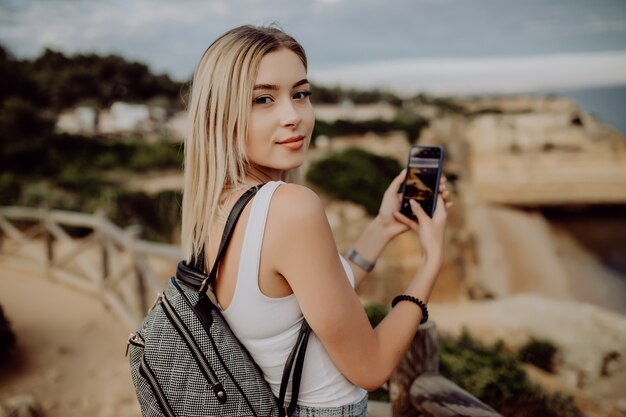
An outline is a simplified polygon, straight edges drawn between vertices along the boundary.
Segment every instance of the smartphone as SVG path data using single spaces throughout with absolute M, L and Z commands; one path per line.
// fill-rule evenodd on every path
M 440 179 L 442 171 L 444 156 L 444 148 L 440 146 L 427 146 L 413 145 L 410 149 L 406 168 L 407 172 L 405 179 L 402 186 L 402 196 L 400 212 L 415 221 L 417 221 L 416 217 L 413 213 L 409 201 L 414 198 L 431 218 L 435 212 Z

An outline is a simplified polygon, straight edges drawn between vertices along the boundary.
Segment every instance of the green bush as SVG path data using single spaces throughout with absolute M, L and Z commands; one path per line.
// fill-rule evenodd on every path
M 9 321 L 5 316 L 2 308 L 0 305 L 0 364 L 6 361 L 11 351 L 15 345 L 16 339 L 14 334 L 10 327 Z
M 499 341 L 492 346 L 487 346 L 472 338 L 467 329 L 463 329 L 461 337 L 457 340 L 442 338 L 439 345 L 440 367 L 440 373 L 505 416 L 520 417 L 542 416 L 551 417 L 582 417 L 582 413 L 576 408 L 571 397 L 560 394 L 548 394 L 540 387 L 530 381 L 514 353 L 505 351 L 503 342 Z
M 167 140 L 161 140 L 153 144 L 138 143 L 134 145 L 133 154 L 128 163 L 124 168 L 135 172 L 147 172 L 145 171 L 173 168 L 180 168 L 183 163 L 183 156 L 181 144 L 172 142 Z
M 372 326 L 372 327 L 376 327 L 384 318 L 389 312 L 389 307 L 383 304 L 377 303 L 370 303 L 365 306 L 365 311 Z
M 351 135 L 360 135 L 368 133 L 386 134 L 392 131 L 404 131 L 407 135 L 409 142 L 414 143 L 419 136 L 422 129 L 428 126 L 428 120 L 414 116 L 410 118 L 399 118 L 390 121 L 379 119 L 357 121 L 340 119 L 333 122 L 327 122 L 320 120 L 316 120 L 314 129 L 313 136 L 324 135 L 329 137 Z
M 518 353 L 518 357 L 520 361 L 530 363 L 549 372 L 553 372 L 554 368 L 554 359 L 558 349 L 551 341 L 532 338 L 531 340 L 521 347 Z
M 391 158 L 378 156 L 358 148 L 351 148 L 341 152 L 332 154 L 326 158 L 312 163 L 306 175 L 306 180 L 318 187 L 327 194 L 341 200 L 350 201 L 362 205 L 372 217 L 377 214 L 384 193 L 389 184 L 402 168 L 396 160 Z
M 387 102 L 395 106 L 400 106 L 403 102 L 397 95 L 389 91 L 377 89 L 366 90 L 348 89 L 342 88 L 338 86 L 333 87 L 318 85 L 314 83 L 311 85 L 313 93 L 312 100 L 314 104 L 329 103 L 337 104 L 344 100 L 349 100 L 356 104 Z
M 368 303 L 364 308 L 369 320 L 372 327 L 376 327 L 384 318 L 389 312 L 389 308 L 387 305 L 379 303 Z M 369 393 L 369 399 L 375 401 L 379 401 L 390 402 L 390 395 L 388 390 L 384 387 L 381 387 L 376 390 Z
M 112 222 L 122 227 L 132 224 L 138 224 L 142 226 L 141 238 L 169 243 L 175 241 L 175 234 L 181 221 L 180 205 L 182 201 L 182 193 L 173 191 L 163 191 L 153 196 L 140 192 L 132 192 L 122 191 L 114 198 L 115 202 L 111 204 L 108 214 Z
M 14 174 L 8 172 L 0 173 L 0 205 L 12 205 L 20 195 L 22 191 L 22 184 Z

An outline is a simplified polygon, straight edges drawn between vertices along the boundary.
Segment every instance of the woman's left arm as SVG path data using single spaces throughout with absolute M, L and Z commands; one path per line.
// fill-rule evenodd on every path
M 406 172 L 404 168 L 392 181 L 384 194 L 378 214 L 368 225 L 352 247 L 364 258 L 372 262 L 376 261 L 388 243 L 396 237 L 410 228 L 403 223 L 398 221 L 392 213 L 399 211 L 401 203 L 401 195 L 398 191 L 405 178 Z M 355 277 L 355 289 L 357 289 L 368 273 L 363 269 L 348 259 L 346 254 L 347 259 Z M 442 194 L 442 197 L 448 208 L 452 203 L 447 201 L 449 194 L 446 188 L 447 177 L 443 174 L 441 178 L 438 192 Z
M 388 242 L 393 238 L 388 234 L 379 216 L 376 216 L 367 226 L 364 231 L 352 247 L 364 258 L 373 262 L 377 260 L 379 256 L 383 251 Z M 352 261 L 345 256 L 353 272 L 355 280 L 355 290 L 360 284 L 368 273 L 363 269 L 352 262 Z

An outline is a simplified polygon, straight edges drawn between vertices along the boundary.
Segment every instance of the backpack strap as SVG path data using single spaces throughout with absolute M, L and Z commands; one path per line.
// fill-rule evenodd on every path
M 265 183 L 251 187 L 236 202 L 227 219 L 217 256 L 213 266 L 208 276 L 202 282 L 198 291 L 202 293 L 206 292 L 216 279 L 217 275 L 218 266 L 225 253 L 231 238 L 233 229 L 245 207 L 250 200 Z M 191 263 L 195 269 L 204 275 L 204 263 L 205 259 L 204 246 L 202 246 L 197 261 L 192 256 Z
M 259 184 L 248 189 L 236 202 L 227 219 L 217 256 L 209 275 L 204 275 L 204 246 L 202 246 L 197 261 L 193 255 L 188 266 L 184 261 L 180 261 L 177 269 L 176 278 L 193 288 L 197 289 L 201 297 L 206 296 L 208 290 L 216 279 L 218 265 L 224 255 L 231 238 L 233 229 L 245 206 L 256 193 L 264 184 Z M 306 320 L 303 318 L 297 341 L 286 362 L 282 378 L 278 402 L 280 417 L 291 416 L 294 412 L 297 404 L 306 350 L 311 329 Z M 293 373 L 291 401 L 288 407 L 284 405 L 288 382 L 293 368 Z
M 280 409 L 280 417 L 292 416 L 296 408 L 303 368 L 306 350 L 310 333 L 310 327 L 304 318 L 302 324 L 296 343 L 287 360 L 282 377 L 278 401 Z M 295 366 L 293 374 L 292 393 L 290 403 L 288 407 L 285 406 L 285 397 L 288 383 L 292 368 L 294 364 L 295 359 Z

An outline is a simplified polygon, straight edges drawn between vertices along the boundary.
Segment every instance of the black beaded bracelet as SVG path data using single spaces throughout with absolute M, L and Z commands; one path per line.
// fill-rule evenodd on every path
M 428 311 L 426 305 L 422 301 L 415 297 L 408 295 L 397 295 L 392 301 L 392 309 L 399 301 L 410 301 L 416 304 L 421 308 L 423 316 L 419 324 L 424 324 L 428 319 Z

